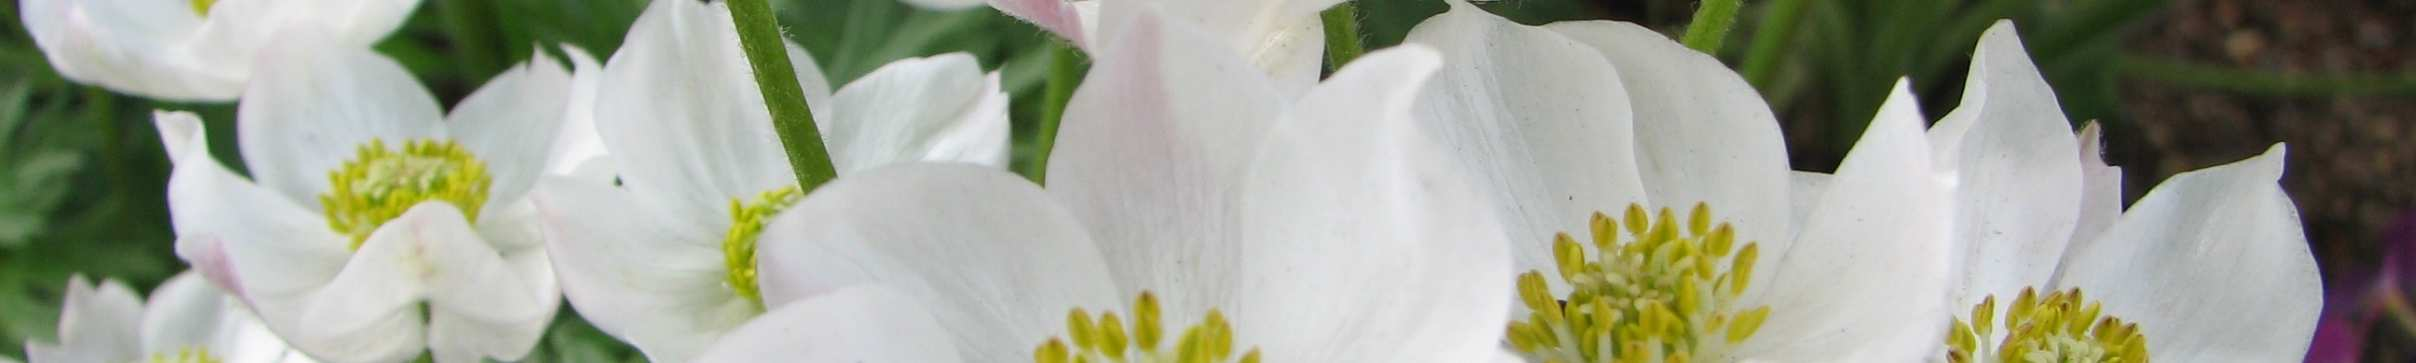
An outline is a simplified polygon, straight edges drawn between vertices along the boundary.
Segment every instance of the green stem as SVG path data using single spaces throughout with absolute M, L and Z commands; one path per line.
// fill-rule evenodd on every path
M 1691 23 L 1682 39 L 1686 46 L 1708 54 L 1717 55 L 1726 35 L 1734 25 L 1742 0 L 1705 0 L 1695 14 Z
M 789 58 L 774 14 L 766 0 L 727 0 L 740 41 L 777 133 L 781 140 L 800 187 L 809 191 L 834 177 L 836 172 L 823 143 Z
M 2120 72 L 2131 76 L 2185 86 L 2263 95 L 2300 96 L 2390 94 L 2401 95 L 2416 94 L 2416 72 L 2399 72 L 2379 74 L 2288 74 L 2241 69 L 2189 62 L 2161 57 L 2131 54 L 2122 56 L 2118 64 Z
M 1025 166 L 1024 174 L 1036 182 L 1045 185 L 1048 163 L 1054 144 L 1054 140 L 1072 94 L 1083 78 L 1084 60 L 1081 50 L 1069 44 L 1060 43 L 1052 46 L 1045 91 L 1036 141 L 1033 148 L 1033 154 Z
M 1784 49 L 1797 34 L 1796 23 L 1807 1 L 1803 0 L 1777 0 L 1766 7 L 1749 45 L 1743 65 L 1744 74 L 1751 84 L 1766 93 L 1771 92 L 1774 80 L 1776 67 Z
M 1320 13 L 1323 25 L 1326 48 L 1326 63 L 1328 72 L 1335 71 L 1364 53 L 1357 16 L 1356 2 L 1344 2 Z

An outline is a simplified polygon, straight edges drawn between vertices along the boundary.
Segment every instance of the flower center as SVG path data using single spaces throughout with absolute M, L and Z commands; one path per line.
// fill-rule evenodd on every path
M 1234 360 L 1233 330 L 1220 311 L 1209 309 L 1202 321 L 1187 328 L 1172 350 L 1160 350 L 1157 345 L 1163 338 L 1160 321 L 1160 307 L 1154 295 L 1145 291 L 1135 301 L 1129 331 L 1115 312 L 1103 312 L 1095 317 L 1080 308 L 1072 309 L 1067 318 L 1067 330 L 1073 344 L 1070 348 L 1063 340 L 1053 337 L 1036 348 L 1033 360 L 1038 363 L 1103 362 L 1168 362 L 1191 363 L 1227 362 L 1255 363 L 1260 361 L 1260 352 L 1254 347 Z
M 1670 209 L 1661 209 L 1655 219 L 1639 205 L 1631 204 L 1625 212 L 1624 229 L 1631 238 L 1620 241 L 1621 223 L 1597 211 L 1590 222 L 1592 254 L 1567 233 L 1557 234 L 1553 245 L 1558 275 L 1573 287 L 1573 292 L 1555 299 L 1540 271 L 1528 271 L 1518 278 L 1520 301 L 1533 312 L 1527 320 L 1510 322 L 1507 333 L 1511 346 L 1531 361 L 1568 362 L 1682 362 L 1702 359 L 1726 345 L 1742 342 L 1754 334 L 1771 310 L 1766 306 L 1740 309 L 1733 304 L 1748 286 L 1757 256 L 1758 245 L 1749 241 L 1739 249 L 1734 245 L 1735 231 L 1727 222 L 1712 226 L 1709 207 L 1697 203 L 1682 231 Z
M 2080 290 L 2073 289 L 2050 293 L 2042 299 L 2033 288 L 2026 288 L 2004 311 L 2002 328 L 2007 332 L 2002 340 L 1992 345 L 1987 342 L 1995 331 L 1996 301 L 1992 294 L 1972 309 L 1970 323 L 1958 318 L 1953 320 L 1947 340 L 1950 362 L 2108 362 L 2139 363 L 2148 362 L 2147 342 L 2137 325 L 2109 315 L 2101 316 L 2101 303 L 2086 299 Z
M 149 356 L 147 362 L 152 363 L 220 363 L 222 360 L 210 354 L 206 347 L 194 346 L 184 346 L 173 352 L 164 352 L 154 353 Z
M 189 0 L 189 3 L 195 13 L 205 17 L 207 16 L 211 8 L 217 0 Z
M 728 273 L 725 282 L 734 293 L 753 302 L 759 310 L 763 308 L 757 281 L 756 254 L 756 241 L 768 222 L 782 210 L 796 204 L 803 196 L 802 190 L 794 185 L 760 193 L 754 200 L 749 201 L 733 198 L 730 205 L 732 222 L 721 245 Z
M 450 141 L 414 140 L 404 142 L 400 150 L 388 149 L 382 140 L 373 139 L 358 147 L 355 157 L 330 173 L 330 190 L 319 197 L 330 227 L 351 237 L 350 248 L 357 249 L 381 225 L 424 201 L 450 202 L 474 222 L 488 195 L 491 181 L 485 165 L 465 149 Z

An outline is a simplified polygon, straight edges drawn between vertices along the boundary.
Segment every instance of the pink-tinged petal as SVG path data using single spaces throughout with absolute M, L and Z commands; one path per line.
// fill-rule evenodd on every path
M 1267 129 L 1290 102 L 1278 96 L 1266 78 L 1242 58 L 1218 48 L 1190 46 L 1207 41 L 1206 35 L 1177 22 L 1169 22 L 1152 12 L 1142 11 L 1124 19 L 1126 32 L 1100 49 L 1084 85 L 1071 97 L 1046 176 L 1048 191 L 1080 220 L 1106 257 L 1124 296 L 1137 295 L 1141 289 L 1166 286 L 1196 286 L 1208 292 L 1230 291 L 1233 285 L 1222 273 L 1236 267 L 1239 181 Z M 1227 297 L 1209 294 L 1163 295 L 1169 306 L 1202 306 Z
M 169 208 L 177 236 L 176 253 L 216 285 L 243 299 L 273 331 L 286 336 L 300 336 L 304 322 L 301 311 L 313 295 L 343 269 L 350 256 L 349 239 L 328 229 L 322 217 L 265 188 L 261 188 L 223 168 L 208 152 L 207 139 L 197 117 L 189 113 L 169 112 L 156 115 L 163 138 L 176 161 L 169 183 Z
M 1091 21 L 1086 19 L 1083 14 L 1075 9 L 1080 4 L 1099 0 L 989 0 L 989 4 L 1000 11 L 1038 26 L 1057 35 L 1072 44 L 1079 46 L 1089 47 L 1087 33 L 1091 28 L 1085 25 Z

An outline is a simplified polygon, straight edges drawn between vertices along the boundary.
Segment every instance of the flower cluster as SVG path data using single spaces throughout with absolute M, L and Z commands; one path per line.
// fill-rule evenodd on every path
M 564 307 L 655 361 L 1096 362 L 2283 361 L 2303 355 L 2323 301 L 2294 205 L 2278 186 L 2283 146 L 2251 159 L 2175 176 L 2124 209 L 2117 172 L 2099 157 L 2098 128 L 2073 129 L 2007 21 L 1982 35 L 1956 108 L 1931 125 L 1902 81 L 1834 173 L 1793 171 L 1775 118 L 1756 90 L 1717 60 L 1637 25 L 1603 20 L 1520 25 L 1460 1 L 1413 29 L 1403 45 L 1370 53 L 1325 72 L 1319 12 L 1338 0 L 990 0 L 989 5 L 1044 28 L 1088 53 L 1093 63 L 1065 106 L 1042 185 L 1004 170 L 1010 155 L 1007 91 L 970 53 L 899 59 L 835 89 L 801 46 L 784 46 L 836 179 L 801 185 L 727 7 L 717 2 L 654 0 L 603 62 L 576 48 L 542 49 L 446 110 L 401 64 L 370 50 L 418 1 L 212 0 L 160 10 L 89 0 L 22 0 L 26 23 L 60 72 L 75 81 L 161 99 L 239 102 L 233 126 L 245 174 L 221 164 L 198 114 L 161 110 L 154 121 L 174 167 L 167 192 L 179 256 L 194 269 L 155 289 L 147 304 L 121 282 L 70 280 L 57 343 L 29 343 L 33 362 L 468 362 L 525 359 Z M 976 6 L 965 0 L 913 0 L 934 9 Z

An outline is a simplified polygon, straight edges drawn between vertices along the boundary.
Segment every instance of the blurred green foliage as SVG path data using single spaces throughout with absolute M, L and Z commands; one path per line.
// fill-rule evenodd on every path
M 0 79 L 0 355 L 21 357 L 23 341 L 53 339 L 59 297 L 70 274 L 120 279 L 145 290 L 184 268 L 173 255 L 164 191 L 169 168 L 149 120 L 153 109 L 193 110 L 203 115 L 220 161 L 241 169 L 233 137 L 234 105 L 160 103 L 66 82 L 56 75 L 25 32 L 14 1 L 0 7 Z M 2127 27 L 2163 6 L 2163 0 L 1747 0 L 1735 29 L 1717 55 L 1743 72 L 1791 127 L 1823 136 L 1795 148 L 1798 168 L 1820 170 L 1842 154 L 1898 77 L 1910 76 L 1933 118 L 1957 100 L 1965 62 L 1977 35 L 1996 19 L 2013 18 L 2073 120 L 2120 120 L 2114 80 L 2126 59 L 2120 44 Z M 930 13 L 888 0 L 773 0 L 788 36 L 809 50 L 836 86 L 894 59 L 959 51 L 976 55 L 986 68 L 999 70 L 1010 94 L 1017 168 L 1036 176 L 1046 138 L 1039 131 L 1053 62 L 1064 46 L 1041 30 L 990 10 Z M 376 49 L 401 61 L 447 105 L 457 101 L 489 78 L 537 51 L 558 52 L 552 44 L 574 45 L 604 60 L 616 49 L 646 0 L 426 0 L 409 22 Z M 1677 37 L 1696 4 L 1690 0 L 1503 0 L 1479 2 L 1486 9 L 1528 24 L 1587 19 L 1635 21 Z M 577 319 L 568 308 L 530 360 L 596 362 L 644 360 L 634 352 Z M 1367 0 L 1359 3 L 1360 36 L 1368 50 L 1398 44 L 1415 24 L 1446 9 L 1441 0 Z

